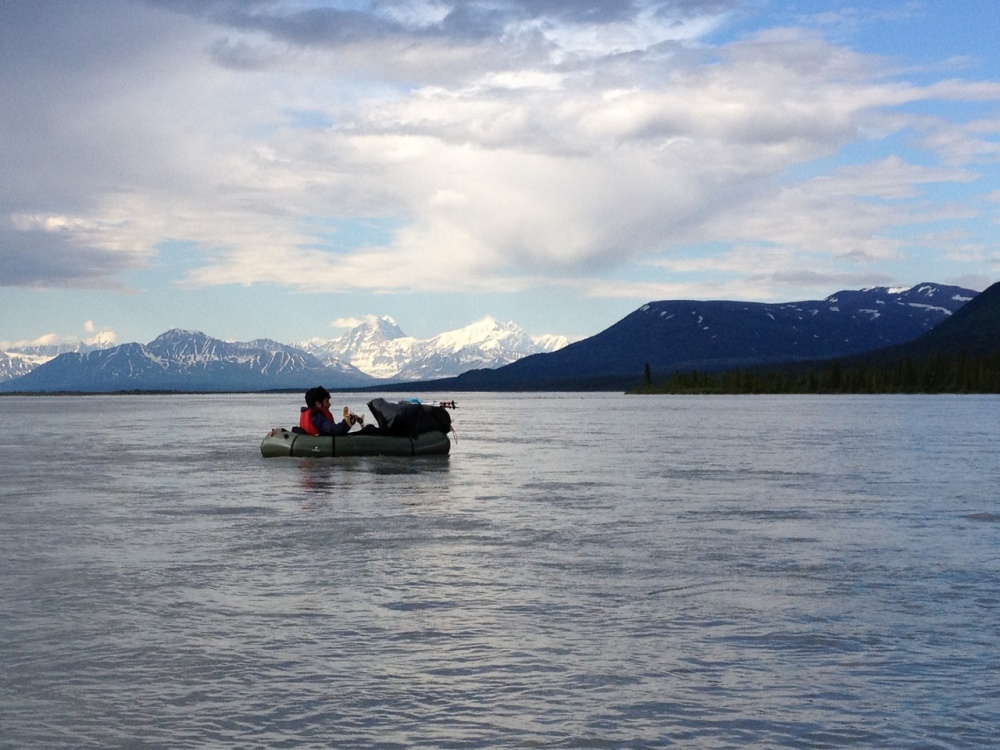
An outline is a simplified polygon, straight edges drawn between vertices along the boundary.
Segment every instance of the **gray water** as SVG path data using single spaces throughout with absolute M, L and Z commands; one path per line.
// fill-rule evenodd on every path
M 532 748 L 968 748 L 1000 745 L 1000 400 L 996 397 L 648 397 L 584 394 L 459 394 L 452 455 L 426 458 L 262 459 L 258 443 L 268 429 L 296 420 L 298 395 L 0 398 L 0 748 Z M 334 404 L 363 408 L 364 396 L 334 394 Z

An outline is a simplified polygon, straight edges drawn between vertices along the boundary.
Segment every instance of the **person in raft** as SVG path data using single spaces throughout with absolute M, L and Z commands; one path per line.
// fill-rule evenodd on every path
M 323 386 L 317 386 L 306 391 L 305 395 L 306 407 L 301 408 L 299 427 L 308 435 L 330 435 L 337 436 L 346 435 L 355 424 L 361 424 L 363 432 L 377 432 L 377 428 L 365 430 L 363 417 L 351 413 L 348 407 L 344 407 L 344 417 L 342 421 L 337 422 L 330 411 L 330 394 Z

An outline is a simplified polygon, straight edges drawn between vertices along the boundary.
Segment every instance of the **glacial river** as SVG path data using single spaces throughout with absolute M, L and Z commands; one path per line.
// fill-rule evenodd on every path
M 457 439 L 448 458 L 262 459 L 258 442 L 269 428 L 297 420 L 299 395 L 0 397 L 0 748 L 15 748 L 948 748 L 995 747 L 1000 713 L 1000 405 L 999 397 L 669 397 L 610 394 L 455 394 Z M 362 409 L 368 396 L 334 393 L 334 405 Z

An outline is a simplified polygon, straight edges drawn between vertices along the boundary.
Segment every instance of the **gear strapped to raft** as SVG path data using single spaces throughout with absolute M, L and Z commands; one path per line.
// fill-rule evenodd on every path
M 409 402 L 390 403 L 381 397 L 368 402 L 368 407 L 375 417 L 382 432 L 386 435 L 411 437 L 428 432 L 439 431 L 447 434 L 451 429 L 451 417 L 444 405 L 431 405 Z M 450 407 L 454 409 L 454 402 L 450 402 Z

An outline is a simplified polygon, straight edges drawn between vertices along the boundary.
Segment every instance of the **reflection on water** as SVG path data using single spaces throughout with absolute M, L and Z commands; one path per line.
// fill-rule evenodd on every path
M 466 395 L 454 417 L 462 438 L 448 458 L 261 459 L 261 435 L 297 414 L 299 396 L 0 398 L 5 417 L 23 429 L 0 435 L 0 571 L 0 726 L 9 747 L 692 747 L 989 747 L 1000 693 L 1000 527 L 995 488 L 1000 480 L 998 398 L 686 398 L 580 394 Z M 61 451 L 47 449 L 58 426 Z
M 377 492 L 379 487 L 383 487 L 387 492 L 410 493 L 416 498 L 428 492 L 439 493 L 445 491 L 443 483 L 448 482 L 449 456 L 405 457 L 385 457 L 373 456 L 317 459 L 272 459 L 276 461 L 287 461 L 295 464 L 299 485 L 303 493 L 332 497 L 341 492 L 358 491 L 358 485 L 363 485 L 363 492 Z M 403 481 L 407 477 L 411 480 L 408 484 Z

